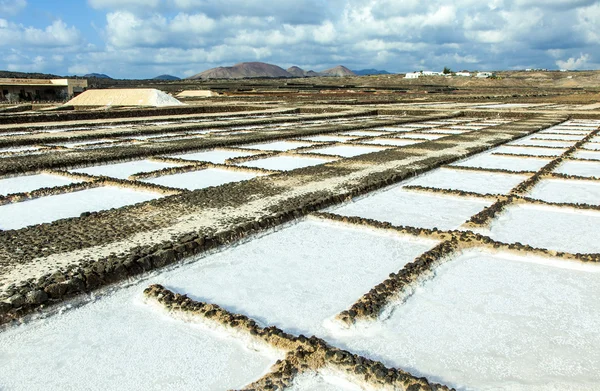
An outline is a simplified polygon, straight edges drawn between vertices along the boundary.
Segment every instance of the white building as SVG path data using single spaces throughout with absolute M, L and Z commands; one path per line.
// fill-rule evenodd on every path
M 442 76 L 445 75 L 441 72 L 428 71 L 424 71 L 421 73 L 425 76 Z
M 456 72 L 455 74 L 456 76 L 465 77 L 471 77 L 471 73 L 469 72 Z
M 494 76 L 495 75 L 491 72 L 478 72 L 476 76 L 478 78 L 489 78 Z
M 406 73 L 405 78 L 410 79 L 416 79 L 420 77 L 421 75 L 421 73 L 419 72 L 409 72 L 411 73 Z

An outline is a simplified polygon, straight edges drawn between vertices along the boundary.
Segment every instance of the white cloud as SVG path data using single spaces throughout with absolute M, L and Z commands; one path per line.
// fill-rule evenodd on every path
M 115 47 L 121 48 L 142 47 L 191 46 L 205 44 L 204 34 L 209 33 L 217 27 L 215 21 L 202 14 L 189 15 L 181 13 L 170 19 L 159 14 L 155 14 L 148 18 L 141 18 L 133 13 L 126 11 L 117 11 L 106 15 L 107 22 L 106 31 L 108 43 Z
M 565 61 L 561 60 L 556 61 L 556 65 L 558 65 L 562 69 L 572 70 L 585 69 L 589 66 L 590 56 L 589 54 L 581 54 L 579 58 L 572 57 Z
M 157 8 L 161 4 L 161 0 L 88 0 L 88 4 L 93 8 L 98 9 L 113 9 L 142 8 Z
M 0 19 L 0 46 L 14 47 L 18 45 L 20 47 L 45 47 L 49 48 L 58 47 L 72 47 L 82 42 L 79 30 L 72 26 L 68 27 L 63 21 L 59 20 L 55 21 L 44 29 L 40 29 L 33 27 L 26 27 L 12 23 L 4 19 Z
M 27 6 L 27 0 L 0 0 L 0 15 L 13 15 L 18 13 L 22 10 Z

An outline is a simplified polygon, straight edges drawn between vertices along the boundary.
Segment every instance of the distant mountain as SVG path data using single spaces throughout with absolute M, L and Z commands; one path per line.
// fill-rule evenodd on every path
M 94 73 L 90 73 L 83 76 L 83 77 L 87 78 L 91 78 L 108 79 L 112 79 L 111 77 L 105 74 Z
M 172 75 L 164 74 L 153 78 L 152 80 L 157 80 L 170 81 L 181 80 L 181 78 Z
M 353 70 L 353 72 L 357 75 L 361 76 L 368 75 L 382 75 L 393 74 L 385 70 L 367 69 L 363 69 L 361 70 Z
M 259 62 L 243 62 L 230 67 L 219 67 L 210 69 L 190 77 L 187 79 L 230 79 L 253 78 L 290 78 L 294 76 L 282 68 L 275 65 Z
M 319 76 L 338 77 L 351 76 L 355 76 L 356 74 L 347 68 L 343 66 L 340 65 L 333 68 L 329 69 L 319 72 Z
M 311 70 L 307 71 L 303 70 L 303 69 L 296 66 L 293 66 L 287 69 L 288 74 L 289 73 L 295 77 L 315 77 L 320 75 L 318 73 Z
M 302 69 L 296 66 L 293 66 L 287 69 L 288 74 L 289 72 L 292 76 L 297 77 L 306 77 L 305 71 Z

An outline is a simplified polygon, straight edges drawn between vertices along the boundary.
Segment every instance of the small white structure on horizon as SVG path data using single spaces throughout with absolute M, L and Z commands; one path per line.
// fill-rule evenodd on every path
M 489 78 L 494 76 L 495 75 L 491 72 L 478 72 L 476 76 L 478 78 Z
M 466 77 L 471 77 L 471 73 L 469 72 L 457 72 L 456 71 L 455 76 Z
M 443 76 L 445 75 L 441 72 L 428 71 L 424 71 L 421 73 L 425 76 Z
M 415 79 L 424 76 L 444 76 L 446 75 L 442 72 L 426 71 L 422 71 L 418 72 L 414 72 L 406 73 L 405 78 L 410 79 Z

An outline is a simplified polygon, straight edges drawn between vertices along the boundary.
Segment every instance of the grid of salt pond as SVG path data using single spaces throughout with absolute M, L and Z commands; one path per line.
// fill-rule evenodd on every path
M 212 330 L 166 318 L 140 298 L 143 288 L 157 282 L 172 290 L 188 294 L 193 299 L 215 303 L 231 311 L 252 317 L 263 325 L 276 325 L 291 333 L 318 336 L 339 347 L 460 389 L 593 389 L 600 381 L 600 334 L 597 327 L 600 317 L 596 297 L 600 294 L 599 265 L 473 249 L 447 260 L 403 302 L 394 303 L 386 312 L 386 317 L 345 330 L 331 320 L 379 282 L 439 242 L 433 240 L 309 218 L 222 251 L 198 258 L 181 267 L 159 273 L 69 312 L 1 332 L 0 347 L 10 359 L 0 361 L 0 370 L 11 375 L 0 380 L 2 387 L 23 385 L 27 388 L 45 387 L 77 385 L 84 378 L 105 388 L 113 378 L 120 384 L 147 387 L 172 381 L 173 371 L 180 386 L 207 389 L 237 388 L 258 378 L 277 357 L 278 352 L 264 350 L 247 352 L 252 343 Z M 482 194 L 504 195 L 531 175 L 486 171 L 489 160 L 468 159 L 475 171 L 445 167 L 331 209 L 334 213 L 371 218 L 420 228 L 460 229 L 464 222 L 493 202 L 493 198 L 410 190 L 407 184 L 461 190 Z M 489 233 L 493 238 L 553 248 L 567 245 L 570 252 L 600 252 L 592 236 L 600 227 L 600 213 L 594 210 L 584 211 L 561 206 L 517 204 L 494 220 Z M 300 376 L 292 389 L 351 389 L 355 386 L 327 372 Z M 569 202 L 587 195 L 589 189 L 559 184 L 559 188 L 535 187 L 530 196 L 559 193 Z M 155 360 L 154 349 L 148 349 L 146 331 L 156 346 L 167 346 L 171 360 Z M 184 359 L 183 370 L 172 369 L 171 363 L 191 356 L 195 369 Z M 229 359 L 243 367 L 232 372 L 233 366 L 221 365 Z M 511 156 L 509 168 L 518 163 Z M 128 365 L 113 365 L 115 360 Z

